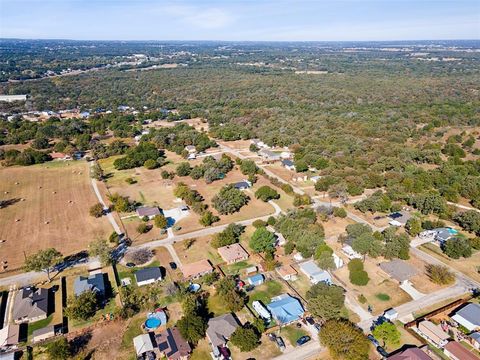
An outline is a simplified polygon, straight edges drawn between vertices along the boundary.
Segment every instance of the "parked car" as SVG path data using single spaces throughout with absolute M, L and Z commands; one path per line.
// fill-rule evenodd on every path
M 276 341 L 276 335 L 273 333 L 269 333 L 268 336 L 269 340 L 272 341 Z
M 305 319 L 308 324 L 313 325 L 315 324 L 315 322 L 313 318 L 314 317 L 308 316 L 310 317 L 306 317 Z
M 388 357 L 389 353 L 383 348 L 384 347 L 378 346 L 376 349 L 378 353 L 384 357 Z
M 129 262 L 124 265 L 128 268 L 132 268 L 136 266 L 134 263 L 130 262 Z
M 372 334 L 368 334 L 370 335 L 367 335 L 368 340 L 370 340 L 375 347 L 379 347 L 380 345 L 379 343 Z
M 170 262 L 169 265 L 172 270 L 176 270 L 177 268 L 177 264 L 174 262 Z
M 299 338 L 296 342 L 297 345 L 299 346 L 303 345 L 311 340 L 312 339 L 308 336 L 303 336 Z
M 282 338 L 281 337 L 277 337 L 275 338 L 276 344 L 280 350 L 281 351 L 283 352 L 286 349 L 285 344 Z
M 314 324 L 315 329 L 319 332 L 321 329 L 321 325 L 317 323 Z

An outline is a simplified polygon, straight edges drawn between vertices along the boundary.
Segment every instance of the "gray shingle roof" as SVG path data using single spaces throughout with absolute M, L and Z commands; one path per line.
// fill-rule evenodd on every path
M 458 311 L 457 311 L 455 315 L 459 315 L 466 320 L 471 323 L 477 326 L 480 326 L 480 304 L 472 303 L 470 303 Z
M 14 308 L 13 313 L 14 319 L 30 318 L 34 318 L 40 316 L 48 314 L 49 296 L 49 290 L 44 288 L 35 289 L 33 288 L 22 288 L 16 295 L 14 303 Z
M 138 270 L 135 274 L 136 281 L 139 282 L 145 281 L 153 279 L 154 280 L 161 278 L 161 272 L 159 267 L 148 267 L 150 268 L 146 268 Z
M 417 269 L 401 259 L 396 259 L 389 262 L 384 262 L 380 264 L 380 267 L 392 277 L 398 281 L 402 282 L 409 279 L 414 276 L 418 273 Z
M 207 335 L 211 342 L 213 346 L 217 347 L 225 344 L 232 334 L 236 329 L 240 325 L 232 314 L 226 314 L 210 319 L 208 322 Z
M 98 274 L 92 275 L 88 277 L 80 276 L 75 279 L 74 284 L 74 292 L 77 297 L 86 291 L 94 291 L 101 295 L 105 295 L 105 287 L 104 276 L 103 272 Z

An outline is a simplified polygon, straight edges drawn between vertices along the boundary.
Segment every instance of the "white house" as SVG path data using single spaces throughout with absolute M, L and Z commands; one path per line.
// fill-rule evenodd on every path
M 314 261 L 315 260 L 309 260 L 299 265 L 300 269 L 309 279 L 312 284 L 316 284 L 320 282 L 324 282 L 330 285 L 333 283 L 331 276 L 327 271 L 320 269 Z
M 349 245 L 344 245 L 342 248 L 342 252 L 351 260 L 356 258 L 361 259 L 363 258 L 362 255 L 353 250 L 353 248 Z
M 154 283 L 154 282 L 161 281 L 163 277 L 162 276 L 161 271 L 159 267 L 149 267 L 151 268 L 146 268 L 138 270 L 135 274 L 135 278 L 138 286 L 141 286 Z
M 455 315 L 451 318 L 458 323 L 466 328 L 470 331 L 480 330 L 480 304 L 474 303 L 470 303 L 465 306 L 455 313 Z
M 294 162 L 288 159 L 284 159 L 283 161 L 282 159 L 282 165 L 287 169 L 291 171 L 296 171 L 296 166 L 295 168 Z

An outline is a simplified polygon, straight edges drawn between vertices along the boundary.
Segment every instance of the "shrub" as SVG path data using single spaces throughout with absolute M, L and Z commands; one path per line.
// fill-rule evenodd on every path
M 349 275 L 349 279 L 352 284 L 360 286 L 364 286 L 368 284 L 369 280 L 368 274 L 365 270 L 364 272 L 364 267 L 363 262 L 359 259 L 352 259 L 348 264 L 348 268 L 350 272 Z
M 381 293 L 377 293 L 376 295 L 375 293 L 375 297 L 381 301 L 388 301 L 390 300 L 390 296 L 387 294 Z
M 267 219 L 267 224 L 271 226 L 274 226 L 276 222 L 276 221 L 275 217 L 271 216 Z
M 218 216 L 214 215 L 213 214 L 211 211 L 205 211 L 202 216 L 200 220 L 199 220 L 202 225 L 205 226 L 209 226 L 216 222 L 217 222 L 221 219 Z
M 98 218 L 104 215 L 103 205 L 100 203 L 98 203 L 90 207 L 89 211 L 90 215 L 95 217 Z
M 157 228 L 161 228 L 162 229 L 167 227 L 168 226 L 168 222 L 164 215 L 160 214 L 161 215 L 156 215 L 154 218 L 154 223 Z
M 480 250 L 480 237 L 477 237 L 469 239 L 470 244 L 472 248 L 476 250 Z
M 183 162 L 179 164 L 176 169 L 176 172 L 178 176 L 187 176 L 190 174 L 191 170 L 190 164 L 187 162 Z
M 125 182 L 131 185 L 132 184 L 138 183 L 137 182 L 137 180 L 133 178 L 129 177 L 125 179 Z
M 450 284 L 454 282 L 455 280 L 455 275 L 450 271 L 448 267 L 441 265 L 436 265 L 430 264 L 426 266 L 426 270 L 427 274 L 431 280 L 432 282 L 443 285 L 444 284 Z
M 251 224 L 256 228 L 264 227 L 266 226 L 266 222 L 262 220 L 256 220 Z
M 150 229 L 150 226 L 144 223 L 142 223 L 138 225 L 136 230 L 137 230 L 138 233 L 141 234 L 147 233 Z
M 290 241 L 289 241 L 285 244 L 284 248 L 285 254 L 288 255 L 292 253 L 295 248 L 295 243 L 294 243 Z
M 361 304 L 365 304 L 367 301 L 366 297 L 362 294 L 360 294 L 357 299 L 358 299 L 358 300 Z
M 145 161 L 143 165 L 144 165 L 144 167 L 150 170 L 157 168 L 159 164 L 155 160 L 151 159 L 149 159 Z
M 234 346 L 238 347 L 242 352 L 247 352 L 252 350 L 256 348 L 260 344 L 259 339 L 259 335 L 253 328 L 240 326 L 232 333 L 230 340 Z
M 340 207 L 335 207 L 333 210 L 333 215 L 336 217 L 342 218 L 346 218 L 347 217 L 347 213 L 345 209 Z

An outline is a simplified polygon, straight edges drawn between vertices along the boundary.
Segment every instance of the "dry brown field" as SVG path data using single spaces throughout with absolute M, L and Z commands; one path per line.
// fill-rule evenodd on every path
M 8 261 L 8 271 L 21 267 L 24 261 L 24 253 L 28 256 L 41 249 L 53 247 L 60 251 L 65 255 L 70 254 L 86 248 L 89 242 L 98 238 L 104 238 L 113 231 L 106 217 L 97 219 L 89 215 L 89 207 L 98 202 L 94 193 L 90 180 L 87 163 L 82 161 L 76 162 L 71 162 L 52 162 L 40 165 L 25 167 L 13 167 L 0 169 L 0 183 L 2 199 L 17 199 L 20 200 L 0 210 L 0 240 L 7 240 L 0 245 L 0 261 Z

